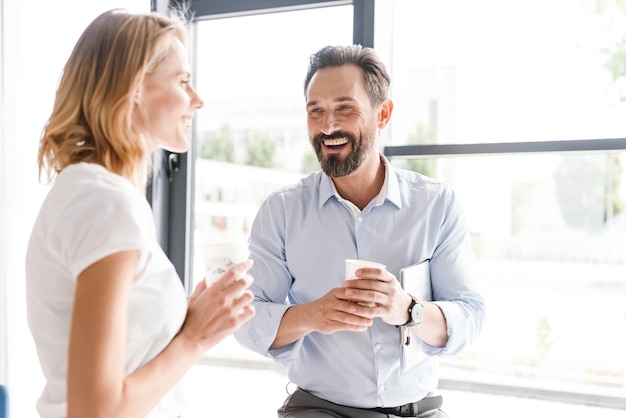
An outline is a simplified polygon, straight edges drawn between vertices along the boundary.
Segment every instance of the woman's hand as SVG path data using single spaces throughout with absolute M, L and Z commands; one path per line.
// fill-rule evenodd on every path
M 248 289 L 254 280 L 247 272 L 252 266 L 252 260 L 247 260 L 233 266 L 218 280 L 212 285 L 207 287 L 204 279 L 197 285 L 189 300 L 188 310 L 186 319 L 180 332 L 181 336 L 197 344 L 199 349 L 203 352 L 215 345 L 238 329 L 241 325 L 250 320 L 255 314 L 254 308 L 251 304 L 254 295 Z

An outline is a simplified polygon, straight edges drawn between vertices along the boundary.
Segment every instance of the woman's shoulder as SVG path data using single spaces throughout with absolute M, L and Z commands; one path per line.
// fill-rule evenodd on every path
M 47 198 L 51 205 L 67 215 L 79 212 L 92 214 L 94 217 L 98 214 L 110 214 L 116 212 L 134 211 L 139 210 L 143 211 L 148 204 L 143 194 L 129 181 L 123 177 L 109 171 L 100 165 L 87 163 L 78 163 L 66 167 L 59 175 Z
M 138 189 L 127 179 L 117 174 L 111 172 L 102 166 L 97 164 L 87 163 L 77 163 L 66 167 L 58 176 L 53 189 L 59 189 L 68 197 L 74 194 L 84 197 L 90 197 L 95 200 L 111 199 L 120 200 L 132 199 L 140 195 Z

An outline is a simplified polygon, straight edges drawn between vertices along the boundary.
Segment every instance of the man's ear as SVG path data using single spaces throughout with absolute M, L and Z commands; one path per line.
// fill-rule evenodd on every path
M 379 116 L 378 125 L 377 125 L 379 129 L 383 129 L 388 123 L 391 117 L 393 109 L 393 103 L 391 99 L 387 98 L 379 106 Z

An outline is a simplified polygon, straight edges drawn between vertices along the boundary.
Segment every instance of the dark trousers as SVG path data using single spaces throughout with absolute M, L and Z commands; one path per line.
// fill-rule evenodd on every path
M 369 410 L 339 405 L 319 398 L 301 389 L 297 389 L 294 393 L 288 396 L 282 407 L 278 409 L 278 418 L 325 418 L 329 417 L 342 418 L 394 418 L 398 416 Z M 417 417 L 422 418 L 448 418 L 448 414 L 439 409 L 421 412 Z

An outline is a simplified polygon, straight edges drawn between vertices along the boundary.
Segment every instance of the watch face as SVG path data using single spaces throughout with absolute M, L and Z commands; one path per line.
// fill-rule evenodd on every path
M 424 315 L 424 310 L 423 305 L 419 303 L 415 303 L 411 311 L 411 321 L 417 324 L 421 323 L 422 320 Z

